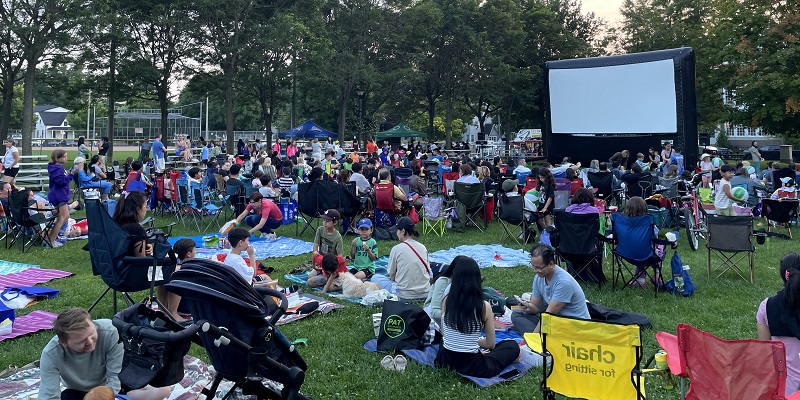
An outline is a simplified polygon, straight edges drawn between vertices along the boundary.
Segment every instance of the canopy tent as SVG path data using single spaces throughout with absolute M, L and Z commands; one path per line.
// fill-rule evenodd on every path
M 326 139 L 329 137 L 338 138 L 338 134 L 328 131 L 316 124 L 311 119 L 302 124 L 287 131 L 281 132 L 277 135 L 281 139 L 285 139 L 289 138 L 296 139 L 314 139 L 312 138 Z
M 422 132 L 417 131 L 410 128 L 402 122 L 387 131 L 379 132 L 377 134 L 377 139 L 399 138 L 404 137 L 408 137 L 427 138 L 427 134 Z

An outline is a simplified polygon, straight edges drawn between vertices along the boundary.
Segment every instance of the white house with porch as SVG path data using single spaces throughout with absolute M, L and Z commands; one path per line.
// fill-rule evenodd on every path
M 62 107 L 50 105 L 40 105 L 34 107 L 34 115 L 37 119 L 33 138 L 49 138 L 62 139 L 73 138 L 74 134 L 67 120 L 67 114 L 72 111 Z

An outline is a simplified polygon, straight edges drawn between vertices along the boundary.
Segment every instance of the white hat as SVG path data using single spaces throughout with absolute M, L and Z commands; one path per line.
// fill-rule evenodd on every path
M 792 178 L 788 177 L 782 177 L 784 178 L 780 178 L 780 181 L 785 184 L 786 183 L 790 182 Z
M 700 158 L 701 158 L 701 160 L 707 157 L 710 157 L 710 154 L 706 153 L 703 153 Z

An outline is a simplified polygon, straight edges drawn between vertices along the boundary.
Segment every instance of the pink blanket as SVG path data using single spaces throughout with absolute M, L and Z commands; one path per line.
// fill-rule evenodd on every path
M 32 312 L 29 314 L 16 318 L 13 325 L 13 329 L 11 333 L 7 335 L 0 335 L 0 341 L 7 339 L 13 338 L 42 330 L 47 330 L 52 329 L 53 323 L 57 316 L 57 314 L 45 311 L 38 310 Z
M 34 268 L 30 268 L 23 271 L 4 275 L 0 275 L 0 290 L 10 286 L 35 286 L 36 284 L 48 282 L 52 280 L 73 275 L 72 273 L 64 271 L 56 270 Z

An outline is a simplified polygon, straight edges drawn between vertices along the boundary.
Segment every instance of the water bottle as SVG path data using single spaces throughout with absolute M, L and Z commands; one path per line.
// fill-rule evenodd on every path
M 679 293 L 683 293 L 685 289 L 684 282 L 684 278 L 683 280 L 682 274 L 678 273 L 680 274 L 675 274 L 673 278 L 676 290 Z

